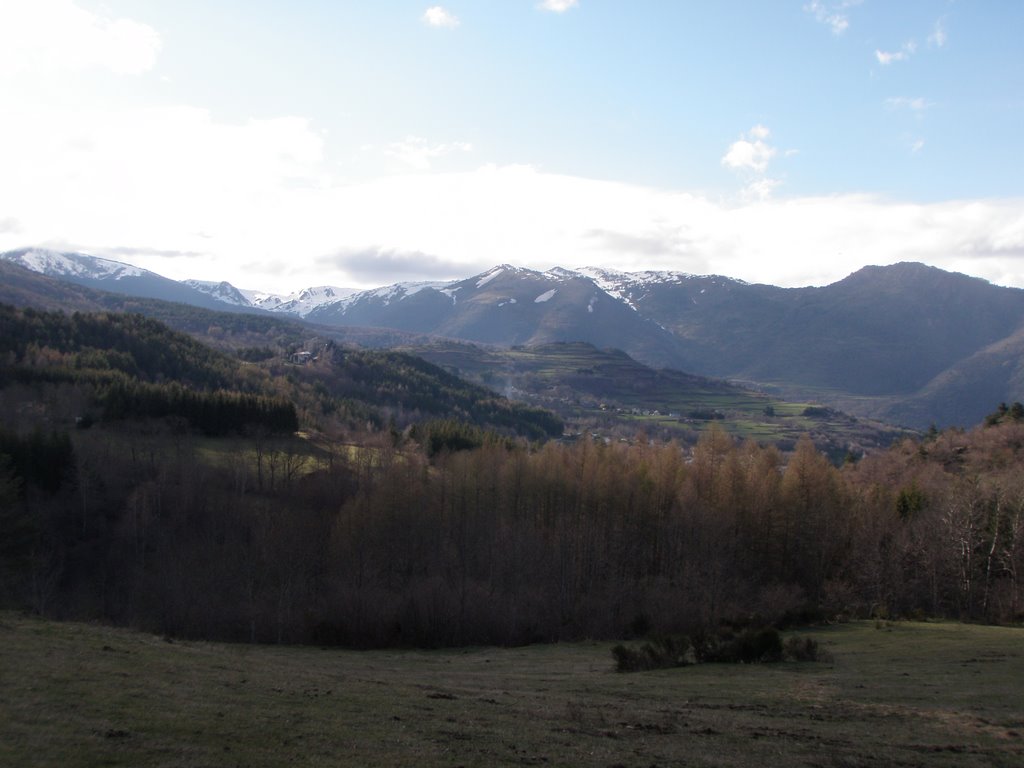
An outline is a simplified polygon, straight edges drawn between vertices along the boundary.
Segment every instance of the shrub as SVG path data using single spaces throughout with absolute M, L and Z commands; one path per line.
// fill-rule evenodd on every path
M 700 632 L 691 640 L 684 636 L 663 636 L 636 648 L 619 644 L 612 649 L 617 671 L 630 672 L 684 666 L 690 663 L 691 653 L 697 663 L 773 663 L 787 660 L 803 662 L 831 660 L 832 656 L 811 637 L 790 637 L 784 644 L 777 629 L 770 626 L 748 627 L 738 634 L 726 629 L 718 633 Z
M 781 661 L 783 657 L 783 649 L 780 635 L 774 627 L 749 627 L 738 635 L 728 632 L 712 635 L 708 633 L 701 634 L 694 642 L 695 655 L 698 662 L 713 663 L 752 663 Z
M 643 665 L 643 655 L 635 649 L 620 644 L 612 648 L 612 655 L 616 663 L 616 670 L 620 672 L 628 672 L 641 671 L 648 668 Z
M 830 654 L 819 646 L 818 642 L 812 637 L 794 637 L 787 638 L 783 651 L 784 658 L 798 662 L 827 661 L 831 659 Z
M 633 672 L 684 666 L 688 664 L 688 655 L 691 643 L 688 637 L 680 635 L 666 635 L 654 639 L 637 648 L 628 647 L 621 644 L 612 648 L 612 655 L 616 662 L 616 670 L 620 672 Z
M 749 629 L 743 632 L 738 639 L 738 660 L 745 663 L 764 662 L 777 662 L 783 659 L 783 647 L 781 638 L 778 631 L 773 627 L 763 627 L 758 629 Z

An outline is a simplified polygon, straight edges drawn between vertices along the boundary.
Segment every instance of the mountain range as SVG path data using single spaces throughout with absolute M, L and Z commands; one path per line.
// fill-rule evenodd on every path
M 855 414 L 919 428 L 977 423 L 1001 401 L 1024 400 L 1024 290 L 995 286 L 983 280 L 915 263 L 865 267 L 837 283 L 821 287 L 782 288 L 721 277 L 669 272 L 622 272 L 598 268 L 535 270 L 504 264 L 472 277 L 447 282 L 401 283 L 365 291 L 323 286 L 284 296 L 236 288 L 227 282 L 176 281 L 124 264 L 81 254 L 26 249 L 0 254 L 1 259 L 60 279 L 122 293 L 181 302 L 207 308 L 283 314 L 325 326 L 388 329 L 506 347 L 584 341 L 600 348 L 615 348 L 648 365 L 736 381 L 789 398 L 817 400 Z

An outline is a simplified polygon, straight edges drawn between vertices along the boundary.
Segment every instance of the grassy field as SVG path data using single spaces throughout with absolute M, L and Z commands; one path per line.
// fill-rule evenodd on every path
M 947 624 L 898 624 L 880 630 L 868 622 L 813 632 L 835 658 L 830 662 L 752 666 L 705 666 L 632 674 L 615 673 L 608 644 L 573 644 L 504 649 L 366 652 L 170 641 L 132 631 L 0 615 L 0 766 L 602 766 L 1024 766 L 1024 630 Z

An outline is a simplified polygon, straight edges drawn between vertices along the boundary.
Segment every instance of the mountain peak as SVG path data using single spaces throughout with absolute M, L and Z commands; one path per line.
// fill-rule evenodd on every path
M 470 282 L 475 282 L 476 288 L 481 288 L 495 280 L 503 276 L 538 276 L 543 274 L 530 269 L 509 264 L 503 263 L 475 276 L 462 280 L 453 281 L 453 283 Z
M 237 288 L 227 281 L 216 282 L 193 279 L 182 280 L 182 283 L 200 292 L 231 305 L 249 308 L 252 304 Z
M 867 265 L 834 284 L 838 286 L 869 288 L 891 292 L 908 288 L 925 288 L 929 286 L 948 285 L 959 285 L 992 286 L 988 281 L 956 272 L 951 272 L 918 262 L 900 262 L 890 265 Z
M 557 266 L 548 270 L 545 274 L 553 277 L 557 279 L 571 279 L 578 278 L 582 275 L 578 272 L 570 270 Z

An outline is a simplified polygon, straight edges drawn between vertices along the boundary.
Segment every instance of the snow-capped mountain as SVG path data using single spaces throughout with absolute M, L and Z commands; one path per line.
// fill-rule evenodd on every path
M 0 254 L 0 260 L 64 280 L 99 289 L 229 311 L 270 311 L 326 325 L 386 328 L 506 346 L 558 342 L 587 342 L 601 348 L 616 348 L 649 365 L 671 367 L 700 375 L 757 382 L 795 396 L 821 399 L 844 408 L 919 426 L 926 417 L 939 423 L 972 423 L 1001 401 L 1024 400 L 1024 366 L 1018 354 L 1024 337 L 1024 290 L 995 286 L 981 280 L 913 263 L 864 268 L 831 286 L 786 289 L 718 276 L 661 271 L 628 272 L 599 268 L 532 270 L 504 263 L 471 277 L 444 282 L 402 283 L 356 292 L 328 286 L 307 289 L 286 296 L 237 289 L 227 283 L 170 280 L 131 265 L 82 254 L 26 249 Z
M 118 280 L 128 277 L 141 277 L 155 274 L 128 264 L 79 253 L 66 253 L 42 248 L 26 248 L 0 254 L 0 259 L 14 263 L 36 272 L 53 277 L 86 279 L 91 280 Z
M 682 273 L 662 272 L 631 273 L 599 268 L 572 270 L 556 267 L 544 273 L 504 263 L 473 277 L 445 282 L 405 282 L 363 291 L 335 286 L 313 286 L 288 294 L 238 288 L 228 282 L 191 279 L 178 282 L 129 264 L 84 254 L 32 248 L 4 253 L 0 257 L 39 273 L 119 292 L 185 302 L 207 307 L 263 310 L 284 314 L 350 324 L 355 318 L 373 316 L 382 323 L 387 320 L 385 309 L 419 295 L 418 306 L 435 302 L 446 307 L 456 307 L 460 299 L 481 294 L 473 303 L 479 304 L 493 297 L 499 309 L 530 303 L 564 307 L 564 297 L 556 301 L 560 284 L 582 283 L 598 290 L 585 304 L 586 314 L 593 315 L 599 298 L 613 299 L 637 312 L 637 302 L 652 285 L 681 281 L 693 277 Z M 528 293 L 536 288 L 536 296 L 518 295 L 523 289 Z M 506 295 L 495 292 L 502 285 Z
M 329 318 L 341 322 L 373 315 L 376 320 L 384 320 L 387 313 L 402 315 L 407 306 L 400 303 L 418 295 L 418 305 L 435 301 L 437 295 L 443 295 L 449 301 L 439 301 L 438 305 L 455 307 L 460 303 L 495 304 L 498 308 L 520 304 L 545 304 L 555 299 L 559 292 L 575 287 L 592 293 L 584 305 L 587 314 L 593 315 L 599 300 L 606 303 L 610 299 L 636 312 L 647 299 L 666 286 L 683 286 L 696 289 L 702 296 L 711 287 L 727 287 L 745 283 L 717 276 L 698 276 L 680 272 L 662 271 L 627 272 L 595 267 L 586 267 L 573 270 L 557 267 L 542 272 L 506 264 L 501 264 L 472 277 L 446 282 L 406 282 L 363 291 L 356 291 L 338 301 L 325 301 L 313 311 L 318 320 Z M 564 296 L 555 305 L 563 304 Z
M 217 282 L 189 279 L 181 281 L 182 283 L 212 297 L 217 300 L 228 304 L 240 307 L 252 307 L 252 303 L 246 295 L 230 283 L 225 281 Z
M 620 300 L 635 310 L 640 311 L 640 306 L 654 294 L 667 287 L 696 287 L 700 295 L 705 295 L 710 288 L 747 285 L 742 281 L 715 275 L 698 275 L 674 271 L 651 271 L 625 272 L 605 268 L 585 267 L 576 271 L 580 274 L 589 277 L 604 291 L 609 295 Z
M 306 288 L 289 294 L 278 294 L 252 289 L 240 289 L 225 281 L 215 282 L 191 279 L 182 281 L 187 285 L 216 299 L 231 305 L 305 317 L 311 311 L 324 304 L 334 303 L 355 292 L 355 289 L 343 288 L 335 286 L 318 286 Z
M 503 264 L 468 278 L 442 283 L 399 283 L 382 288 L 355 293 L 338 302 L 322 305 L 308 315 L 309 320 L 328 325 L 385 327 L 503 345 L 529 344 L 571 340 L 624 349 L 638 357 L 665 365 L 678 363 L 678 345 L 672 335 L 630 308 L 627 304 L 603 291 L 591 278 L 576 271 L 558 268 L 544 272 Z
M 671 367 L 703 375 L 756 382 L 817 399 L 830 394 L 845 409 L 890 408 L 885 398 L 900 398 L 934 389 L 946 400 L 928 412 L 938 420 L 947 412 L 964 424 L 991 410 L 993 401 L 1024 398 L 1014 364 L 999 369 L 998 382 L 989 375 L 988 395 L 952 393 L 943 373 L 968 358 L 974 370 L 982 370 L 970 356 L 985 348 L 1006 357 L 999 345 L 1024 325 L 1024 290 L 1000 287 L 919 264 L 901 264 L 884 267 L 868 267 L 831 286 L 786 289 L 715 276 L 662 271 L 626 272 L 599 268 L 532 270 L 502 264 L 473 277 L 442 284 L 401 284 L 355 294 L 341 302 L 320 306 L 308 318 L 327 325 L 385 327 L 507 346 L 581 340 L 602 348 L 614 347 L 649 365 Z M 889 417 L 918 425 L 920 414 L 892 406 Z M 928 394 L 927 402 L 933 406 L 941 396 Z
M 356 292 L 356 289 L 333 286 L 314 286 L 288 294 L 277 294 L 251 289 L 240 289 L 239 292 L 250 306 L 270 311 L 297 315 L 304 318 L 312 311 L 323 305 L 335 303 Z
M 63 252 L 39 248 L 26 248 L 0 254 L 1 259 L 41 274 L 104 290 L 147 298 L 156 298 L 215 309 L 264 310 L 303 317 L 321 305 L 336 302 L 353 293 L 354 289 L 331 286 L 312 287 L 284 295 L 261 291 L 240 289 L 228 282 L 192 279 L 177 281 L 129 264 L 81 253 Z
M 0 254 L 0 259 L 41 274 L 96 289 L 145 298 L 151 298 L 193 305 L 211 309 L 230 310 L 234 306 L 218 299 L 206 292 L 181 282 L 169 279 L 151 271 L 128 264 L 81 253 L 62 252 L 38 248 L 24 248 Z

